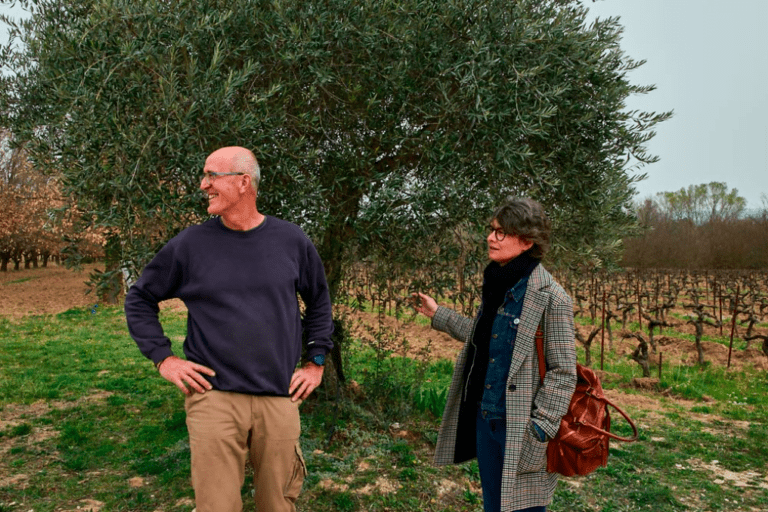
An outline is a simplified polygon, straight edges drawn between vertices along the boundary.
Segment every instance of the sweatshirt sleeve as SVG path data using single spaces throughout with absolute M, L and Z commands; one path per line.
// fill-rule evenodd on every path
M 181 278 L 181 265 L 174 259 L 174 247 L 170 242 L 161 250 L 145 268 L 137 282 L 130 288 L 126 296 L 124 306 L 129 332 L 144 356 L 157 363 L 174 354 L 171 348 L 171 340 L 165 335 L 159 320 L 159 302 L 172 297 Z
M 334 329 L 333 323 L 331 302 L 323 264 L 313 244 L 307 239 L 304 262 L 301 269 L 301 278 L 299 284 L 299 293 L 306 306 L 303 322 L 307 347 L 307 356 L 311 358 L 316 355 L 329 353 L 333 346 L 331 338 Z

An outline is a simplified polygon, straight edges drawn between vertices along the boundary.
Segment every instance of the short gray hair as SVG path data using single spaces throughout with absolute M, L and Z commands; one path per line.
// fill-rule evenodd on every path
M 528 251 L 531 256 L 542 259 L 550 247 L 551 222 L 543 206 L 533 199 L 521 197 L 510 198 L 495 211 L 492 218 L 496 220 L 505 233 L 516 235 L 525 241 L 532 242 L 533 246 Z
M 240 172 L 249 175 L 251 178 L 251 184 L 255 192 L 257 192 L 260 181 L 260 167 L 254 154 L 249 150 L 245 150 L 237 154 L 232 163 L 232 172 Z

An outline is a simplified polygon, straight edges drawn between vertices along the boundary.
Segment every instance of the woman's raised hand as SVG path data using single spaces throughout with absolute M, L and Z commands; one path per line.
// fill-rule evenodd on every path
M 413 308 L 418 312 L 430 318 L 433 318 L 437 310 L 438 306 L 435 300 L 431 297 L 418 291 L 418 293 L 412 293 L 413 301 Z

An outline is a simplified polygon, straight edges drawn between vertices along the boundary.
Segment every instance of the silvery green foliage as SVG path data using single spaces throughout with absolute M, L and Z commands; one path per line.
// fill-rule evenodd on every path
M 197 190 L 205 155 L 226 144 L 252 147 L 263 168 L 259 210 L 299 223 L 313 238 L 324 260 L 334 296 L 349 263 L 365 260 L 377 265 L 382 277 L 407 276 L 419 268 L 435 274 L 423 280 L 453 286 L 457 265 L 472 275 L 485 257 L 482 231 L 493 208 L 508 195 L 530 195 L 546 205 L 555 223 L 554 259 L 609 264 L 636 223 L 630 208 L 635 178 L 626 162 L 652 163 L 644 148 L 655 125 L 670 115 L 623 111 L 626 96 L 654 89 L 629 84 L 626 73 L 641 64 L 626 57 L 619 48 L 621 27 L 612 19 L 585 26 L 585 6 L 574 0 L 359 0 L 255 0 L 91 0 L 75 2 L 28 1 L 35 14 L 18 28 L 23 49 L 2 54 L 3 63 L 17 72 L 3 79 L 0 123 L 10 128 L 38 167 L 62 176 L 66 190 L 86 213 L 85 221 L 102 227 L 112 240 L 109 253 L 114 269 L 124 268 L 135 274 L 171 235 L 205 216 L 205 200 Z

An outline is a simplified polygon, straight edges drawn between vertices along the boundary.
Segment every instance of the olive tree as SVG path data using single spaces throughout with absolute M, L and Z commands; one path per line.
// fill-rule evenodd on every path
M 629 84 L 627 73 L 643 63 L 629 58 L 620 50 L 621 27 L 614 18 L 586 24 L 586 7 L 576 0 L 267 0 L 85 0 L 73 3 L 56 0 L 29 0 L 32 17 L 13 30 L 24 45 L 2 53 L 3 64 L 16 72 L 3 78 L 0 123 L 10 128 L 38 167 L 60 175 L 66 193 L 74 197 L 86 220 L 107 232 L 109 269 L 138 273 L 151 255 L 178 230 L 205 217 L 205 200 L 197 190 L 205 155 L 223 145 L 244 145 L 254 150 L 263 168 L 259 210 L 299 223 L 315 242 L 324 261 L 332 295 L 336 297 L 344 271 L 351 261 L 375 256 L 375 263 L 403 268 L 446 266 L 462 251 L 480 259 L 483 245 L 473 242 L 472 252 L 456 249 L 485 227 L 492 208 L 509 195 L 527 195 L 544 203 L 555 223 L 555 257 L 613 261 L 621 239 L 636 225 L 630 204 L 638 176 L 626 162 L 653 163 L 645 148 L 655 126 L 671 114 L 627 111 L 623 103 L 630 94 L 646 93 L 654 87 Z

